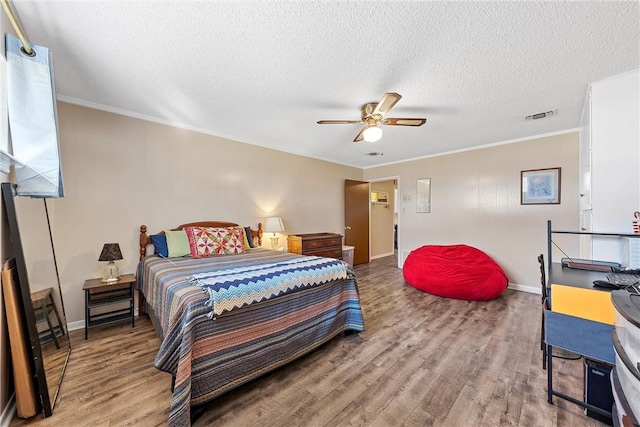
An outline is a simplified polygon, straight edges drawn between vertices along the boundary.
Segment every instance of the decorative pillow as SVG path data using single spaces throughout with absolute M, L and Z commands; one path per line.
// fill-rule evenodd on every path
M 255 248 L 256 246 L 253 242 L 253 240 L 250 227 L 244 227 L 246 238 L 247 236 L 248 243 L 250 248 Z
M 219 228 L 207 227 L 185 227 L 190 249 L 191 256 L 195 258 L 216 255 L 240 254 L 245 252 L 243 231 L 243 227 L 223 227 Z
M 185 231 L 177 231 L 165 230 L 165 234 L 167 243 L 168 251 L 168 257 L 181 257 L 190 255 L 190 251 L 189 242 Z
M 245 229 L 243 227 L 242 232 L 243 236 L 244 248 L 245 250 L 250 249 L 251 249 L 251 247 L 248 240 L 247 234 Z
M 154 253 L 162 257 L 168 257 L 169 255 L 166 236 L 162 234 L 153 235 L 149 236 L 154 247 Z

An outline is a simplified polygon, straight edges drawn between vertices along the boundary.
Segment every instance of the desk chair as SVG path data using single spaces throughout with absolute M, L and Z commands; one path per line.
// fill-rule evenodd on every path
M 540 344 L 542 352 L 543 352 L 542 365 L 543 370 L 546 370 L 547 362 L 547 347 L 545 343 L 545 310 L 550 310 L 550 306 L 548 297 L 547 292 L 547 288 L 545 266 L 544 257 L 541 253 L 537 258 L 540 267 L 541 281 L 541 303 L 542 307 L 541 314 L 541 329 Z
M 36 319 L 36 323 L 46 321 L 48 328 L 48 332 L 40 338 L 42 342 L 48 339 L 50 335 L 57 349 L 59 349 L 60 345 L 57 339 L 59 335 L 65 335 L 65 331 L 58 311 L 52 299 L 52 287 L 31 293 L 31 299 L 33 306 Z M 54 325 L 51 318 L 52 312 L 55 316 L 58 323 Z

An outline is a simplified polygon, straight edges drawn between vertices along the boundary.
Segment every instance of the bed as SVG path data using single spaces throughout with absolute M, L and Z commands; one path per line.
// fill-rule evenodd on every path
M 172 400 L 169 417 L 169 426 L 189 425 L 199 406 L 238 386 L 286 364 L 313 350 L 341 333 L 364 331 L 364 324 L 355 276 L 351 267 L 339 260 L 291 254 L 257 247 L 235 255 L 166 258 L 155 254 L 145 225 L 140 227 L 140 261 L 137 274 L 141 300 L 162 342 L 153 366 L 173 376 Z M 270 282 L 267 294 L 253 291 L 219 297 L 223 292 L 258 282 L 256 278 L 270 277 L 261 281 Z M 198 227 L 217 228 L 238 227 L 234 222 L 207 221 L 180 225 L 172 230 L 192 230 Z M 250 284 L 237 285 L 237 280 L 228 280 L 231 273 L 242 275 Z M 259 244 L 262 232 L 260 226 L 249 233 Z M 312 283 L 311 276 L 326 278 Z M 233 286 L 219 288 L 221 283 L 233 283 Z M 252 299 L 242 300 L 249 294 L 253 295 Z M 283 267 L 276 273 L 265 274 Z

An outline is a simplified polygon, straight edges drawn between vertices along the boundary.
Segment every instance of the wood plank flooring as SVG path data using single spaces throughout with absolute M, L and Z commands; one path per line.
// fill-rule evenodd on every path
M 238 388 L 209 403 L 195 426 L 514 426 L 601 426 L 605 425 L 585 416 L 579 407 L 557 398 L 553 406 L 546 403 L 546 372 L 541 369 L 539 296 L 508 290 L 498 299 L 487 302 L 471 302 L 434 297 L 406 285 L 392 256 L 355 267 L 367 330 L 363 333 L 337 337 L 315 351 L 286 366 Z M 135 329 L 128 324 L 92 329 L 88 341 L 83 340 L 83 331 L 72 331 L 71 336 L 73 349 L 53 416 L 45 419 L 40 416 L 27 420 L 14 418 L 10 426 L 159 426 L 166 425 L 171 397 L 169 375 L 156 370 L 152 364 L 160 343 L 149 320 L 144 317 L 137 320 Z M 582 362 L 555 359 L 556 388 L 579 398 L 582 392 Z

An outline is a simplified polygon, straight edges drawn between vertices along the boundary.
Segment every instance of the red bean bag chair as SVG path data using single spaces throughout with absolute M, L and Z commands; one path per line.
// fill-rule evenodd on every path
M 412 251 L 408 256 L 403 266 L 403 273 L 405 281 L 410 285 L 428 293 L 439 296 L 466 300 L 483 301 L 496 298 L 507 288 L 508 280 L 501 267 L 488 255 L 476 248 L 461 244 L 459 245 L 426 245 Z

